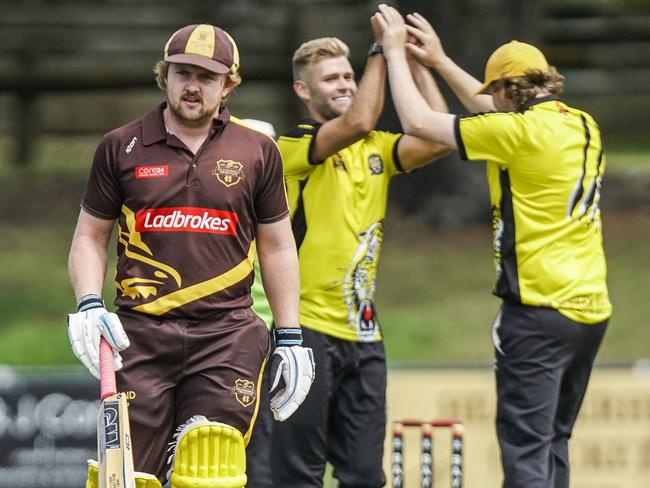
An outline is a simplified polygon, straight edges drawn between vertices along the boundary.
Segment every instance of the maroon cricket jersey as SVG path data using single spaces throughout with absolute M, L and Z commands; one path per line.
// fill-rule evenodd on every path
M 250 289 L 253 279 L 254 241 L 257 223 L 274 223 L 289 215 L 282 173 L 281 157 L 275 142 L 269 137 L 244 125 L 224 108 L 215 120 L 208 139 L 195 156 L 176 136 L 167 132 L 163 119 L 164 103 L 142 117 L 107 134 L 97 148 L 82 204 L 84 210 L 97 218 L 117 220 L 116 305 L 121 309 L 128 309 L 156 316 L 196 318 L 206 317 L 217 310 L 251 306 Z

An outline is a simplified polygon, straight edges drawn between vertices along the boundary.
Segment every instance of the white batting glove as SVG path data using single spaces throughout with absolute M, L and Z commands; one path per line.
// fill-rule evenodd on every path
M 283 421 L 290 417 L 297 409 L 307 396 L 315 376 L 315 369 L 312 348 L 302 347 L 302 334 L 300 328 L 274 328 L 275 349 L 272 355 L 270 365 L 270 379 L 271 383 L 270 390 L 270 407 L 276 420 Z
M 99 379 L 99 350 L 100 336 L 104 337 L 113 349 L 114 361 L 114 367 L 116 371 L 122 368 L 122 359 L 119 352 L 129 347 L 130 343 L 118 316 L 114 313 L 109 313 L 105 308 L 104 303 L 99 296 L 92 294 L 81 297 L 77 303 L 77 313 L 69 314 L 67 319 L 69 340 L 74 354 L 88 369 L 92 375 Z

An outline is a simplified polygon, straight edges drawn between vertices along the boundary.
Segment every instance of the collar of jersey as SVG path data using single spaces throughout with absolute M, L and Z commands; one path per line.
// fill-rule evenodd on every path
M 318 122 L 313 119 L 307 118 L 299 121 L 298 126 L 301 126 L 305 125 L 314 127 L 318 127 L 324 124 L 320 123 L 322 122 Z
M 560 101 L 559 97 L 552 95 L 542 97 L 538 98 L 534 98 L 530 100 L 519 108 L 516 112 L 522 112 L 529 109 L 533 106 L 550 101 Z
M 142 123 L 143 145 L 147 146 L 167 139 L 168 132 L 167 132 L 163 117 L 163 111 L 167 104 L 166 101 L 162 103 L 143 116 Z M 213 119 L 213 130 L 226 125 L 229 122 L 230 114 L 227 108 L 223 107 L 220 112 L 217 118 Z

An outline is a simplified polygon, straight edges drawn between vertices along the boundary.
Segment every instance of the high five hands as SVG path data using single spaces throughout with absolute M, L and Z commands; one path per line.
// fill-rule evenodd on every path
M 383 4 L 379 4 L 379 12 L 375 14 L 376 23 L 381 28 L 382 34 L 382 43 L 385 56 L 394 55 L 396 56 L 405 55 L 404 47 L 407 40 L 407 32 L 403 17 L 395 8 Z
M 401 14 L 395 8 L 380 3 L 378 12 L 372 16 L 371 23 L 381 29 L 382 43 L 385 55 L 391 55 L 409 54 L 413 56 L 421 63 L 430 68 L 436 68 L 445 61 L 447 57 L 443 49 L 440 39 L 431 25 L 419 12 L 406 15 L 409 24 L 406 24 Z

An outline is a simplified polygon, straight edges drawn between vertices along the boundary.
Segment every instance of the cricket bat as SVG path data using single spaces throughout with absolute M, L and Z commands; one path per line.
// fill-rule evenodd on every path
M 100 379 L 101 401 L 99 410 L 97 426 L 98 448 L 98 488 L 135 488 L 135 480 L 127 401 L 125 393 L 117 393 L 112 347 L 101 337 L 100 344 Z

